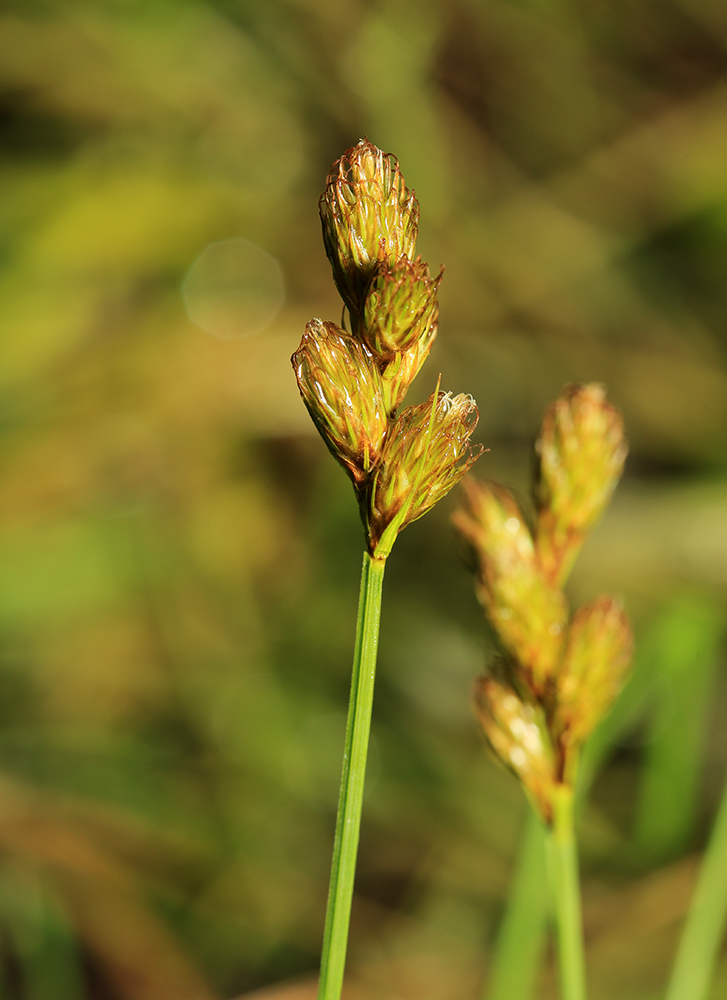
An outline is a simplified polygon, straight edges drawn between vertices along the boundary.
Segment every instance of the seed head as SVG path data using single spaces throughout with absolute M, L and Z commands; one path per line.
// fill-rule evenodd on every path
M 629 622 L 620 603 L 614 597 L 602 596 L 578 609 L 569 628 L 565 656 L 557 679 L 556 726 L 562 743 L 567 746 L 577 746 L 587 738 L 608 709 L 624 683 L 633 651 L 633 637 Z
M 604 386 L 597 384 L 567 386 L 557 401 L 548 407 L 536 445 L 539 462 L 536 491 L 538 509 L 537 544 L 545 572 L 562 582 L 569 571 L 586 533 L 600 518 L 622 473 L 627 450 L 621 415 L 606 400 Z
M 556 780 L 553 752 L 542 710 L 537 705 L 525 701 L 510 687 L 491 677 L 482 677 L 475 683 L 475 710 L 487 738 L 497 757 L 520 779 L 534 806 L 546 823 L 551 820 L 553 790 Z
M 325 248 L 333 269 L 334 280 L 343 299 L 352 314 L 360 314 L 369 284 L 381 265 L 391 266 L 402 257 L 413 258 L 418 225 L 419 207 L 414 194 L 407 190 L 395 156 L 387 154 L 366 140 L 362 140 L 334 163 L 328 176 L 326 188 L 319 202 Z
M 379 369 L 365 346 L 332 323 L 315 319 L 307 324 L 300 346 L 291 358 L 302 398 L 318 430 L 334 456 L 346 469 L 356 486 L 361 486 L 380 460 L 388 426 L 387 414 Z
M 551 688 L 562 652 L 568 611 L 564 595 L 546 579 L 537 560 L 531 532 L 512 494 L 504 487 L 492 482 L 481 483 L 469 478 L 465 482 L 465 507 L 455 512 L 453 521 L 457 529 L 474 550 L 478 564 L 477 592 L 492 625 L 506 650 L 514 657 L 522 673 L 522 678 L 536 698 L 542 698 Z
M 472 466 L 481 453 L 481 448 L 472 449 L 470 438 L 478 422 L 478 410 L 471 396 L 462 394 L 455 396 L 437 391 L 423 404 L 406 408 L 391 429 L 385 443 L 381 464 L 374 476 L 370 498 L 368 520 L 372 551 L 376 550 L 386 529 L 395 525 L 395 534 L 408 524 L 422 516 L 450 490 Z

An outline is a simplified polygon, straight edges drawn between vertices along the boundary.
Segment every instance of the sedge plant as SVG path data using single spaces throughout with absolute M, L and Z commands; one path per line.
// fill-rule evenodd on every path
M 477 565 L 476 589 L 502 650 L 475 688 L 476 712 L 492 751 L 516 775 L 545 831 L 562 1000 L 585 1000 L 585 969 L 577 853 L 574 829 L 574 793 L 581 748 L 614 699 L 624 681 L 632 653 L 632 631 L 619 600 L 603 595 L 571 612 L 563 588 L 585 538 L 603 512 L 621 475 L 627 450 L 620 415 L 607 401 L 602 385 L 569 385 L 547 411 L 536 443 L 535 518 L 531 527 L 511 492 L 499 484 L 465 480 L 465 505 L 454 517 L 456 527 L 474 551 Z
M 481 449 L 470 444 L 479 415 L 472 396 L 435 391 L 425 403 L 399 410 L 408 389 L 428 355 L 437 332 L 438 314 L 437 293 L 442 274 L 432 277 L 427 266 L 415 252 L 419 213 L 417 198 L 406 187 L 396 158 L 363 139 L 333 164 L 319 206 L 325 248 L 343 304 L 347 325 L 312 319 L 292 360 L 301 396 L 321 437 L 352 480 L 364 531 L 365 540 L 348 717 L 319 982 L 319 1000 L 338 1000 L 342 988 L 358 845 L 372 707 L 384 569 L 398 533 L 444 497 L 479 457 Z

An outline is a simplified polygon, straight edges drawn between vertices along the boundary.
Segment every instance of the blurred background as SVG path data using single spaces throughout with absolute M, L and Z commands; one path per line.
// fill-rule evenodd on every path
M 604 591 L 623 595 L 638 637 L 635 677 L 595 742 L 592 789 L 581 818 L 586 935 L 592 1000 L 649 1000 L 661 996 L 727 765 L 727 677 L 723 644 L 727 590 L 727 6 L 717 0 L 2 0 L 0 21 L 0 986 L 9 1000 L 212 1000 L 275 987 L 286 997 L 311 997 L 321 941 L 363 542 L 350 485 L 311 428 L 288 361 L 309 318 L 339 319 L 341 309 L 322 246 L 316 203 L 332 161 L 364 135 L 396 156 L 421 203 L 420 252 L 434 269 L 445 263 L 438 342 L 408 401 L 425 399 L 441 371 L 443 388 L 473 393 L 482 414 L 476 436 L 488 449 L 475 473 L 507 482 L 528 503 L 532 443 L 544 408 L 569 380 L 604 382 L 624 416 L 632 454 L 613 505 L 580 557 L 569 588 L 574 604 Z M 390 1000 L 475 1000 L 482 997 L 527 810 L 519 787 L 486 753 L 469 705 L 471 682 L 486 664 L 491 641 L 449 522 L 454 496 L 402 534 L 387 569 L 372 749 L 350 949 L 350 997 Z M 546 951 L 536 997 L 555 997 L 552 956 Z M 727 996 L 727 961 L 722 962 L 712 997 Z

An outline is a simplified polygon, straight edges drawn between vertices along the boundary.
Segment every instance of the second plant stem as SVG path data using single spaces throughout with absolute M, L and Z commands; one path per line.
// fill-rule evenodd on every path
M 533 994 L 545 943 L 548 915 L 548 892 L 545 865 L 545 830 L 541 820 L 532 809 L 528 808 L 528 816 L 505 913 L 496 942 L 487 992 L 482 1000 L 528 1000 Z
M 559 785 L 555 794 L 553 822 L 548 837 L 549 870 L 554 913 L 562 1000 L 585 1000 L 585 968 L 577 850 L 574 831 L 573 810 L 573 791 L 569 785 Z
M 373 558 L 365 552 L 362 570 L 354 655 L 342 774 L 320 972 L 318 1000 L 339 1000 L 343 983 L 359 836 L 373 699 L 385 560 Z
M 665 1000 L 703 1000 L 707 995 L 727 920 L 727 788 L 726 784 L 713 831 L 704 858 L 685 926 L 679 946 L 672 976 Z

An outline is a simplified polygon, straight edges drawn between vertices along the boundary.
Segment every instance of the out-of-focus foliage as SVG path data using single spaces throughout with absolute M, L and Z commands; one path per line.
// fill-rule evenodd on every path
M 581 555 L 571 588 L 575 604 L 604 590 L 622 593 L 636 624 L 636 674 L 591 749 L 595 783 L 582 823 L 586 931 L 593 1000 L 656 997 L 663 987 L 679 926 L 724 773 L 727 692 L 720 652 L 727 574 L 727 9 L 719 0 L 610 0 L 581 4 L 523 0 L 3 0 L 0 15 L 0 942 L 6 996 L 31 1000 L 189 1000 L 228 996 L 315 972 L 325 904 L 362 539 L 349 484 L 314 434 L 288 362 L 310 317 L 339 320 L 339 305 L 321 242 L 316 206 L 330 163 L 362 135 L 396 154 L 423 207 L 418 249 L 434 268 L 446 264 L 434 361 L 412 391 L 424 400 L 436 381 L 477 397 L 483 473 L 525 491 L 530 445 L 545 406 L 567 381 L 603 381 L 624 415 L 632 455 L 612 508 Z M 350 967 L 355 996 L 423 1000 L 476 997 L 484 982 L 526 806 L 514 781 L 486 757 L 469 705 L 471 679 L 481 672 L 489 641 L 443 510 L 436 510 L 401 536 L 386 581 L 372 766 L 363 829 Z M 250 338 L 242 294 L 238 339 L 214 338 L 189 322 L 180 290 L 186 273 L 207 245 L 236 237 L 262 249 L 282 267 L 287 300 L 271 326 Z M 553 970 L 545 966 L 538 996 L 553 996 Z M 724 995 L 727 965 L 712 995 Z

